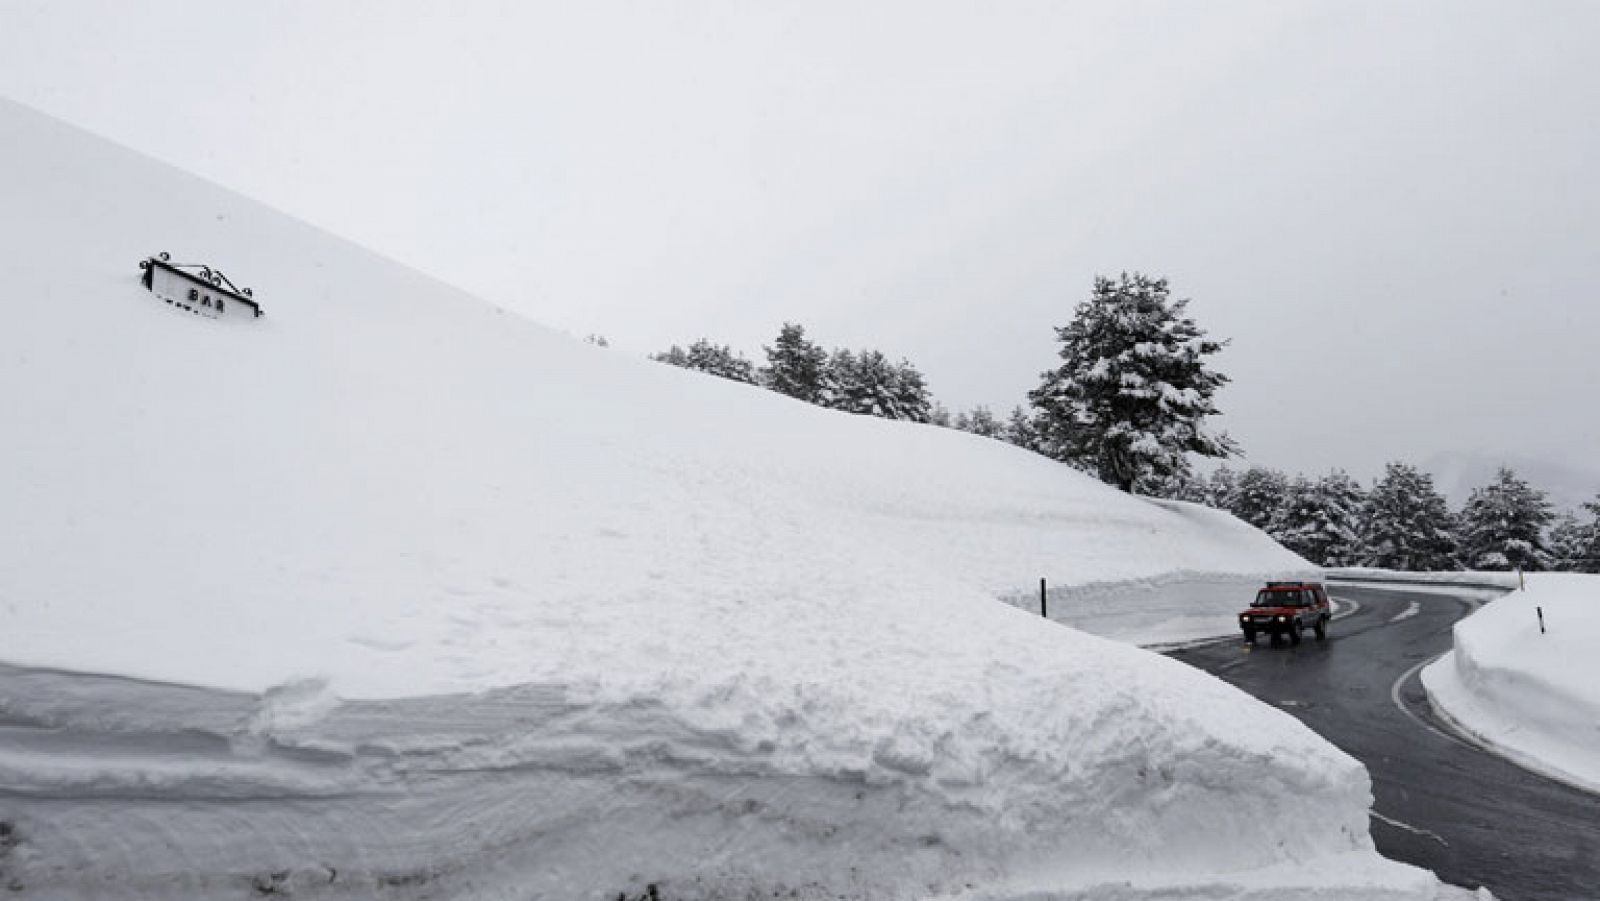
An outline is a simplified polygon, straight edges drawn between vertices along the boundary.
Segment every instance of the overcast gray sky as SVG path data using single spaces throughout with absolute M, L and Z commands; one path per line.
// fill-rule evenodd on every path
M 618 351 L 644 353 L 707 335 L 756 356 L 784 320 L 800 321 L 824 345 L 872 346 L 916 362 L 946 405 L 1010 408 L 1054 361 L 1054 334 L 1099 274 L 1135 269 L 1167 276 L 1203 327 L 1234 342 L 1217 363 L 1231 377 L 1221 421 L 1256 463 L 1312 471 L 1340 465 L 1368 478 L 1387 460 L 1457 451 L 1537 457 L 1600 470 L 1600 102 L 1600 2 L 1300 3 L 791 3 L 83 2 L 0 0 L 0 93 L 253 196 L 557 328 L 609 336 Z

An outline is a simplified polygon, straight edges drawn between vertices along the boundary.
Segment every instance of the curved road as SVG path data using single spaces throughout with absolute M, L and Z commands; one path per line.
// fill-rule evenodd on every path
M 1415 669 L 1451 646 L 1450 627 L 1470 609 L 1467 602 L 1448 596 L 1402 592 L 1376 587 L 1337 586 L 1332 595 L 1361 605 L 1355 613 L 1333 622 L 1326 642 L 1271 645 L 1264 637 L 1254 649 L 1240 641 L 1225 641 L 1173 652 L 1169 655 L 1205 670 L 1290 713 L 1365 764 L 1372 776 L 1375 799 L 1371 834 L 1383 855 L 1433 870 L 1443 880 L 1456 885 L 1489 888 L 1500 901 L 1570 901 L 1600 898 L 1600 798 L 1535 775 L 1449 734 L 1431 715 Z

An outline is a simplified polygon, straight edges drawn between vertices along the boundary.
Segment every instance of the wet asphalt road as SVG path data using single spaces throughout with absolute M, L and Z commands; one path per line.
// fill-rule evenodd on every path
M 1293 715 L 1368 766 L 1375 787 L 1372 834 L 1381 854 L 1430 869 L 1448 883 L 1468 887 L 1487 886 L 1501 901 L 1567 901 L 1600 899 L 1600 798 L 1530 773 L 1448 734 L 1431 716 L 1414 668 L 1451 647 L 1450 626 L 1470 609 L 1465 601 L 1445 596 L 1398 592 L 1378 588 L 1336 586 L 1332 596 L 1359 603 L 1359 611 L 1333 622 L 1327 642 L 1307 638 L 1298 648 L 1261 639 L 1255 648 L 1233 640 L 1174 652 L 1171 656 L 1212 673 Z

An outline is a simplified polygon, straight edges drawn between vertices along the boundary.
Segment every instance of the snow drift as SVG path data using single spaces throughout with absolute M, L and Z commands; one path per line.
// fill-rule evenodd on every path
M 1004 444 L 946 430 L 852 417 L 571 341 L 250 202 L 8 103 L 0 106 L 0 246 L 4 246 L 0 479 L 0 881 L 32 896 L 617 898 L 655 891 L 673 899 L 762 896 L 899 898 L 1080 890 L 1129 875 L 1233 896 L 1293 867 L 1296 885 L 1361 887 L 1386 897 L 1431 896 L 1431 877 L 1377 858 L 1365 831 L 1370 785 L 1361 766 L 1286 716 L 1177 663 L 1057 625 L 995 601 L 1047 577 L 1058 586 L 1160 584 L 1181 598 L 1184 574 L 1246 581 L 1304 565 L 1258 533 L 1191 507 L 1145 503 Z M 157 250 L 221 267 L 265 303 L 265 319 L 214 322 L 175 311 L 140 287 L 134 263 Z
M 1600 637 L 1600 576 L 1542 573 L 1528 576 L 1528 589 L 1504 595 L 1454 625 L 1454 649 L 1422 671 L 1422 680 L 1433 705 L 1450 720 L 1491 747 L 1533 770 L 1600 793 L 1600 663 L 1593 652 Z M 1538 609 L 1542 607 L 1548 630 L 1540 631 Z

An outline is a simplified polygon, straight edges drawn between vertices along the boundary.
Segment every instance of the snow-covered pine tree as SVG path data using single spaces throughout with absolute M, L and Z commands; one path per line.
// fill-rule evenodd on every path
M 952 422 L 950 413 L 947 407 L 937 401 L 932 404 L 930 411 L 928 422 L 933 425 L 946 428 L 952 427 Z
M 1586 573 L 1600 573 L 1600 494 L 1594 500 L 1583 505 L 1584 512 L 1588 513 L 1590 518 L 1587 524 L 1587 541 L 1576 558 L 1577 564 L 1575 571 Z
M 975 406 L 970 412 L 964 411 L 957 418 L 957 428 L 969 432 L 986 437 L 997 438 L 1002 438 L 1006 427 L 996 419 L 988 407 L 980 404 Z
M 1578 572 L 1587 547 L 1589 537 L 1583 523 L 1571 512 L 1564 511 L 1554 516 L 1547 532 L 1546 543 L 1551 556 L 1551 570 L 1567 572 Z
M 908 362 L 892 363 L 879 351 L 866 349 L 856 354 L 843 349 L 834 351 L 829 361 L 830 406 L 852 413 L 927 423 L 931 412 L 932 402 L 921 374 Z
M 1165 476 L 1189 472 L 1188 453 L 1221 458 L 1237 453 L 1236 445 L 1224 434 L 1213 434 L 1203 426 L 1206 417 L 1217 413 L 1212 396 L 1229 378 L 1208 368 L 1204 358 L 1220 351 L 1226 342 L 1212 341 L 1185 313 L 1188 300 L 1170 298 L 1167 281 L 1124 272 L 1118 280 L 1096 277 L 1091 298 L 1077 307 L 1071 324 L 1057 328 L 1062 366 L 1042 374 L 1042 384 L 1028 395 L 1041 414 L 1045 451 L 1064 461 L 1075 462 L 1128 492 L 1142 474 Z
M 1553 568 L 1569 572 L 1600 573 L 1600 496 L 1594 501 L 1583 505 L 1582 516 L 1568 512 L 1556 517 L 1549 531 L 1548 545 L 1553 558 Z
M 894 376 L 893 383 L 894 403 L 891 418 L 923 423 L 929 422 L 933 403 L 924 375 L 909 361 L 903 358 L 892 369 Z
M 1263 530 L 1281 544 L 1305 558 L 1304 546 L 1300 541 L 1301 526 L 1315 518 L 1315 500 L 1313 496 L 1313 483 L 1302 475 L 1296 474 L 1293 478 L 1285 476 L 1279 501 Z
M 1463 563 L 1469 568 L 1488 570 L 1510 570 L 1537 571 L 1550 568 L 1552 561 L 1543 533 L 1554 515 L 1545 494 L 1518 477 L 1509 467 L 1501 466 L 1492 483 L 1473 490 L 1459 517 L 1459 530 Z
M 827 371 L 828 355 L 826 351 L 806 338 L 804 328 L 798 324 L 785 322 L 782 326 L 773 346 L 763 346 L 768 364 L 759 371 L 761 384 L 774 391 L 814 404 L 825 404 L 827 393 Z
M 691 345 L 688 351 L 689 367 L 701 371 L 727 379 L 752 384 L 756 383 L 755 369 L 752 363 L 726 345 L 714 345 L 704 338 Z
M 726 345 L 715 345 L 703 337 L 694 343 L 686 350 L 674 344 L 668 351 L 650 356 L 652 360 L 699 371 L 735 381 L 752 384 L 756 383 L 755 369 L 749 361 Z
M 689 368 L 687 351 L 675 344 L 666 351 L 648 356 L 650 360 L 684 368 Z
M 1364 565 L 1407 571 L 1446 571 L 1459 569 L 1454 520 L 1443 497 L 1435 490 L 1431 476 L 1408 464 L 1395 462 L 1387 464 L 1384 476 L 1378 479 L 1368 497 L 1361 528 L 1362 560 Z
M 1206 484 L 1204 480 L 1191 474 L 1179 474 L 1161 477 L 1150 475 L 1142 476 L 1135 485 L 1134 493 L 1150 497 L 1186 501 L 1205 505 L 1207 496 Z
M 894 393 L 893 376 L 888 360 L 876 350 L 862 350 L 861 354 L 854 354 L 848 350 L 835 350 L 834 355 L 829 361 L 829 380 L 834 388 L 834 409 L 880 417 Z
M 1039 434 L 1033 418 L 1023 406 L 1017 405 L 1012 410 L 1007 420 L 1002 438 L 1007 442 L 1030 451 L 1039 452 L 1041 448 Z
M 1212 507 L 1223 510 L 1231 510 L 1234 494 L 1237 490 L 1238 474 L 1224 464 L 1215 470 L 1207 481 L 1205 503 Z
M 1289 481 L 1285 473 L 1265 467 L 1253 466 L 1239 475 L 1229 498 L 1226 509 L 1245 522 L 1265 530 L 1279 517 L 1279 512 L 1285 502 L 1289 488 Z
M 1551 529 L 1549 541 L 1553 554 L 1559 558 L 1558 568 L 1569 572 L 1600 573 L 1600 496 L 1595 501 L 1584 504 L 1579 514 L 1566 513 L 1559 517 Z
M 1358 482 L 1342 470 L 1336 469 L 1318 480 L 1316 489 L 1324 507 L 1326 543 L 1321 566 L 1352 566 L 1358 564 L 1362 554 L 1360 526 L 1367 502 L 1367 493 Z
M 824 373 L 824 397 L 822 405 L 830 408 L 856 412 L 852 407 L 855 383 L 857 379 L 857 361 L 854 353 L 845 348 L 835 348 L 829 356 Z
M 1359 541 L 1358 530 L 1364 499 L 1361 487 L 1343 471 L 1336 470 L 1314 482 L 1298 477 L 1291 481 L 1287 494 L 1287 500 L 1268 530 L 1278 541 L 1313 564 L 1321 566 L 1352 566 L 1358 559 Z

